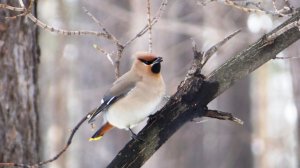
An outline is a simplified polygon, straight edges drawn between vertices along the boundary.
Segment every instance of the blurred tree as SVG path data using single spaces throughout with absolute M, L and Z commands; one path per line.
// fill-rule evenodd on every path
M 290 62 L 291 66 L 292 78 L 293 82 L 294 98 L 295 103 L 297 110 L 298 118 L 297 122 L 298 126 L 297 134 L 298 132 L 298 160 L 300 160 L 300 149 L 299 145 L 300 135 L 300 121 L 299 117 L 300 111 L 300 103 L 299 105 L 300 99 L 300 90 L 299 86 L 300 82 L 300 77 L 298 73 L 300 72 L 300 63 L 298 60 L 292 59 Z M 294 45 L 292 49 L 289 50 L 289 55 L 292 56 L 299 56 L 300 52 L 300 51 L 298 47 L 300 43 L 298 42 Z
M 39 144 L 38 127 L 37 98 L 37 77 L 39 58 L 39 49 L 37 45 L 37 29 L 24 17 L 16 18 L 18 19 L 0 22 L 0 87 L 1 96 L 0 97 L 0 144 L 1 148 L 0 153 L 0 162 L 6 162 L 11 161 L 23 163 L 38 161 L 38 148 Z M 17 2 L 13 3 L 12 1 L 4 0 L 0 0 L 0 3 L 5 3 L 18 6 Z M 1 18 L 9 15 L 3 9 L 0 14 Z M 23 2 L 28 5 L 29 0 Z
M 293 82 L 294 98 L 295 103 L 297 110 L 298 117 L 297 122 L 298 126 L 296 127 L 298 128 L 297 132 L 298 140 L 297 138 L 298 152 L 298 166 L 299 168 L 300 154 L 300 144 L 299 146 L 300 138 L 300 116 L 299 118 L 300 110 L 300 90 L 299 86 L 300 82 L 300 77 L 298 73 L 300 72 L 300 63 L 298 59 L 296 60 L 292 59 L 290 62 L 291 68 L 291 73 Z M 288 51 L 289 51 L 289 56 L 294 57 L 292 56 L 296 56 L 299 57 L 300 53 L 300 49 L 299 48 L 300 42 L 296 42 Z M 296 6 L 300 6 L 300 2 L 297 0 L 291 0 L 292 5 Z

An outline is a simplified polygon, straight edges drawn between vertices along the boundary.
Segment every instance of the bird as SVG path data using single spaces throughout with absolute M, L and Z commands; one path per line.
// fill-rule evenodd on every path
M 163 61 L 162 57 L 157 57 L 155 54 L 146 52 L 137 52 L 135 56 L 131 69 L 115 81 L 110 89 L 106 91 L 105 95 L 104 95 L 100 105 L 95 112 L 88 116 L 89 123 L 93 122 L 95 118 L 102 112 L 104 119 L 104 123 L 92 136 L 89 140 L 91 141 L 100 140 L 106 132 L 115 127 L 121 129 L 129 130 L 132 138 L 140 140 L 132 130 L 133 126 L 134 127 L 151 115 L 155 113 L 165 94 L 166 89 L 164 80 L 161 74 L 161 62 Z

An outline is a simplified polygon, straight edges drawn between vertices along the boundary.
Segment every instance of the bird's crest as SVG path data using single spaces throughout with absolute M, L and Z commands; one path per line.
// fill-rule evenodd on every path
M 157 58 L 153 53 L 141 52 L 139 52 L 135 54 L 137 59 L 147 61 L 152 61 Z

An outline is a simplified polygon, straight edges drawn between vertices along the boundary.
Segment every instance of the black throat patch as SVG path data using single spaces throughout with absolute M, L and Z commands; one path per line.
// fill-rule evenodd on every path
M 154 74 L 160 73 L 161 68 L 161 64 L 160 63 L 156 63 L 152 65 L 151 70 Z

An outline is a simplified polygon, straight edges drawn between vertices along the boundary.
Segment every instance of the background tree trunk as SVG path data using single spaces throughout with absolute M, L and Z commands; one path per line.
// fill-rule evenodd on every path
M 297 135 L 297 150 L 298 158 L 297 167 L 299 167 L 300 155 L 300 143 L 299 145 L 300 139 L 300 102 L 300 90 L 299 86 L 300 82 L 300 78 L 299 74 L 300 70 L 300 64 L 299 59 L 292 59 L 290 60 L 291 78 L 292 76 L 293 89 L 294 99 L 297 112 L 297 130 L 295 131 Z M 299 57 L 300 51 L 299 47 L 300 43 L 298 40 L 288 51 L 287 54 L 288 57 Z M 292 5 L 295 6 L 299 6 L 300 4 L 300 2 L 296 0 L 291 0 Z
M 295 105 L 296 105 L 298 119 L 297 120 L 298 123 L 296 124 L 298 125 L 297 128 L 298 148 L 298 161 L 300 158 L 300 149 L 299 145 L 300 137 L 300 122 L 299 118 L 300 110 L 300 103 L 299 105 L 300 99 L 300 91 L 299 87 L 300 81 L 299 73 L 300 69 L 300 63 L 298 60 L 294 59 L 293 59 L 291 60 L 290 61 L 292 78 L 293 82 L 294 96 Z M 299 56 L 300 51 L 298 48 L 298 47 L 300 43 L 298 42 L 292 47 L 294 48 L 290 50 L 288 56 Z M 299 162 L 298 165 L 299 167 Z
M 38 90 L 37 87 L 37 77 L 39 58 L 39 50 L 37 44 L 37 33 L 36 29 L 28 19 L 23 17 L 13 20 L 1 20 L 0 23 L 0 100 L 0 144 L 1 148 L 0 153 L 0 162 L 7 162 L 11 161 L 19 163 L 33 163 L 38 161 L 38 147 L 39 143 L 38 128 L 37 97 Z M 1 0 L 0 3 L 3 3 L 18 6 L 17 1 L 13 1 L 15 4 L 11 1 Z M 8 13 L 0 10 L 0 18 L 3 19 L 3 16 L 8 16 Z M 29 0 L 23 2 L 28 5 Z

